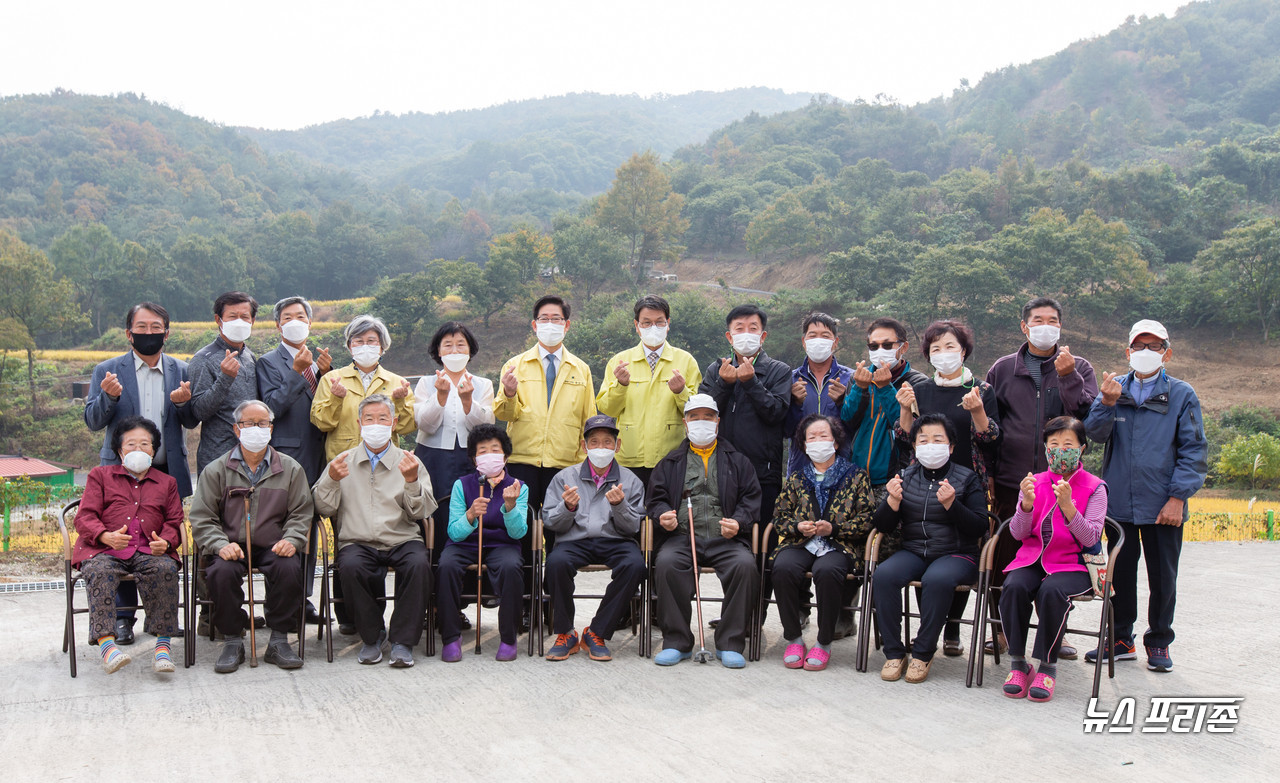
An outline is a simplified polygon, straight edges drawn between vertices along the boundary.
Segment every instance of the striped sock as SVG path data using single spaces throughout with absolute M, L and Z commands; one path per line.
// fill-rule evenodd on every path
M 155 648 L 155 659 L 157 662 L 162 661 L 171 661 L 171 656 L 170 652 L 171 644 L 171 637 L 167 636 L 158 636 Z
M 121 666 L 128 662 L 128 656 L 116 645 L 114 636 L 106 636 L 98 640 L 101 655 L 103 660 L 104 666 L 109 673 L 113 672 Z

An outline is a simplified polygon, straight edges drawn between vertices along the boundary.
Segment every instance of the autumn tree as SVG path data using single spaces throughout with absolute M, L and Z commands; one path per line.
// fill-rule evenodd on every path
M 682 215 L 684 196 L 673 192 L 670 179 L 660 164 L 659 156 L 651 150 L 634 155 L 618 169 L 610 190 L 601 198 L 596 216 L 598 224 L 613 230 L 622 237 L 628 250 L 627 259 L 638 285 L 643 282 L 647 262 L 659 259 L 670 261 L 678 259 L 684 248 L 678 243 L 690 224 Z
M 1195 263 L 1220 285 L 1215 287 L 1222 297 L 1223 311 L 1234 323 L 1255 323 L 1266 342 L 1280 312 L 1280 219 L 1266 218 L 1230 230 L 1198 255 Z

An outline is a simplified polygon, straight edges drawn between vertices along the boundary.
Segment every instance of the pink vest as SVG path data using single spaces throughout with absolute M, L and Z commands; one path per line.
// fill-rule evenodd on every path
M 1053 485 L 1063 477 L 1046 471 L 1036 475 L 1032 515 L 1033 521 L 1032 536 L 1023 539 L 1021 547 L 1005 572 L 1030 565 L 1040 559 L 1046 574 L 1088 570 L 1081 559 L 1082 547 L 1067 527 L 1067 521 L 1058 507 Z M 1080 468 L 1069 479 L 1073 504 L 1081 514 L 1085 511 L 1089 499 L 1102 483 L 1101 479 Z M 1046 514 L 1052 514 L 1052 535 L 1046 550 L 1042 537 L 1043 520 Z

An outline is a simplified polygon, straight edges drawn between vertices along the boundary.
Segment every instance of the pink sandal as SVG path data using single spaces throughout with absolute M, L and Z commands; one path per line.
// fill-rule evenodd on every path
M 803 644 L 789 644 L 784 651 L 784 664 L 787 668 L 796 669 L 801 668 L 804 664 L 805 648 Z
M 830 658 L 829 652 L 820 648 L 815 646 L 809 650 L 805 659 L 803 666 L 804 670 L 809 671 L 820 671 L 826 668 Z
M 1055 678 L 1041 673 L 1037 673 L 1030 686 L 1028 697 L 1030 701 L 1041 702 L 1046 702 L 1052 699 L 1055 683 Z M 1036 690 L 1044 693 L 1044 696 L 1037 695 Z
M 1034 671 L 1023 671 L 1015 669 L 1010 671 L 1005 680 L 1003 692 L 1006 697 L 1014 699 L 1019 699 L 1027 697 L 1030 682 Z M 1019 689 L 1012 692 L 1007 689 L 1012 685 Z

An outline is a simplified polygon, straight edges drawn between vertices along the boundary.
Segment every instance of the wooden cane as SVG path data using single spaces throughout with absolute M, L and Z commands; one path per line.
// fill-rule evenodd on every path
M 477 531 L 478 535 L 477 548 L 477 559 L 476 618 L 475 629 L 476 633 L 474 654 L 481 654 L 481 622 L 483 603 L 482 593 L 483 581 L 483 516 L 477 519 Z M 481 496 L 485 498 L 485 488 L 488 483 L 487 476 L 480 483 Z M 492 491 L 487 499 L 492 500 Z
M 253 574 L 251 529 L 252 525 L 250 510 L 250 497 L 247 493 L 244 497 L 245 515 L 245 538 L 246 542 L 245 551 L 247 566 L 247 581 L 249 610 L 248 615 L 250 656 L 250 667 L 255 669 L 258 665 L 256 651 L 254 583 Z

